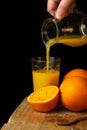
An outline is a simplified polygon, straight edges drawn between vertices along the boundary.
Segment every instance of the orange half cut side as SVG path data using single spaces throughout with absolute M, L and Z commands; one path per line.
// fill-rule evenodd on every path
M 59 98 L 59 88 L 56 86 L 45 86 L 47 87 L 43 87 L 31 93 L 27 98 L 28 103 L 32 106 L 32 108 L 36 110 L 36 111 L 43 112 L 48 112 L 55 108 L 57 106 Z

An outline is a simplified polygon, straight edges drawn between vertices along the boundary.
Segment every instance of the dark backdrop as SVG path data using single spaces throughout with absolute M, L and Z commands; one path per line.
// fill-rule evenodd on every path
M 45 47 L 43 43 L 42 44 L 41 33 L 41 27 L 43 22 L 46 18 L 51 17 L 47 12 L 46 9 L 46 0 L 34 0 L 36 1 L 18 2 L 4 3 L 2 12 L 3 12 L 3 21 L 2 28 L 3 26 L 2 35 L 3 33 L 2 37 L 1 56 L 1 74 L 0 95 L 0 127 L 7 121 L 9 117 L 16 108 L 24 98 L 32 92 L 32 84 L 31 63 L 31 57 L 38 56 L 45 56 Z M 61 58 L 61 70 L 60 81 L 65 73 L 74 68 L 82 68 L 87 69 L 87 45 L 85 45 L 81 47 L 74 48 L 70 47 L 60 44 L 56 44 L 51 48 L 50 55 L 53 56 L 57 56 Z M 83 11 L 84 7 L 84 5 L 80 3 L 79 4 L 79 9 Z

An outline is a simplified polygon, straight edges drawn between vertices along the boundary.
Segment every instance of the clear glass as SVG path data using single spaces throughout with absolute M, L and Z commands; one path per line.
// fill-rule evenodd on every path
M 58 86 L 59 82 L 60 71 L 60 67 L 61 59 L 56 57 L 49 57 L 49 63 L 48 67 L 49 66 L 47 70 L 47 62 L 46 57 L 34 57 L 34 59 L 33 57 L 31 61 L 32 63 L 32 73 L 33 85 L 33 89 L 34 91 L 42 87 L 44 87 L 50 85 L 54 85 Z
M 60 21 L 56 20 L 58 19 L 53 18 L 49 18 L 44 21 L 41 29 L 41 34 L 42 40 L 44 44 L 48 44 L 49 42 L 47 41 L 50 41 L 52 46 L 53 44 L 57 43 L 61 43 L 69 46 L 80 46 L 86 44 L 87 44 L 87 14 L 86 14 L 83 12 L 76 11 L 70 14 L 62 20 Z

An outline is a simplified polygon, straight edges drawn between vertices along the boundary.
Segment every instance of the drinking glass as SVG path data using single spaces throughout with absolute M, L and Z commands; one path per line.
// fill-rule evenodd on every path
M 58 86 L 59 84 L 60 69 L 60 67 L 61 59 L 57 57 L 49 57 L 49 64 L 47 61 L 46 57 L 33 57 L 31 61 L 32 63 L 32 73 L 33 85 L 33 89 L 34 91 L 42 87 L 48 86 L 51 85 Z

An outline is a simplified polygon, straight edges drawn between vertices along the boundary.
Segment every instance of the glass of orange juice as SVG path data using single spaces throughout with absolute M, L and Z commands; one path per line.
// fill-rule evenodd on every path
M 33 85 L 33 89 L 34 91 L 42 87 L 48 86 L 50 85 L 54 85 L 58 86 L 59 84 L 60 69 L 60 67 L 61 59 L 56 57 L 49 57 L 49 59 L 46 59 L 46 57 L 33 57 L 31 61 L 32 63 L 32 75 Z

